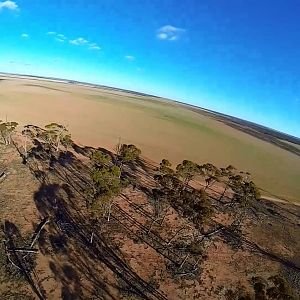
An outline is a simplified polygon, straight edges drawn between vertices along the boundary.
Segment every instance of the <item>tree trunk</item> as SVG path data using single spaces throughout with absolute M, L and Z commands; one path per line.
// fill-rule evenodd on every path
M 110 221 L 111 209 L 113 203 L 111 202 L 108 206 L 108 215 L 107 222 L 109 222 Z
M 28 155 L 27 150 L 27 135 L 25 136 L 24 147 L 24 156 L 27 160 Z
M 49 223 L 50 220 L 46 217 L 39 226 L 40 226 L 40 227 L 36 233 L 33 237 L 30 247 L 31 249 L 39 237 L 42 230 L 45 226 L 45 225 Z
M 90 240 L 90 244 L 92 244 L 94 236 L 94 232 L 92 232 Z
M 123 171 L 123 163 L 122 161 L 119 167 L 120 169 L 120 173 L 119 177 L 120 179 Z
M 221 201 L 225 195 L 226 192 L 228 188 L 228 185 L 226 185 L 224 190 L 219 199 L 219 201 Z
M 60 143 L 60 133 L 57 137 L 56 144 L 56 152 L 58 152 Z
M 21 252 L 30 253 L 38 253 L 38 249 L 34 249 L 20 248 L 15 248 L 13 249 L 7 249 L 7 251 Z

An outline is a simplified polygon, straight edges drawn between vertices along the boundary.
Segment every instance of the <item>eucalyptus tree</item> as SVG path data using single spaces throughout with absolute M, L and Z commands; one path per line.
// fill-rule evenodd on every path
M 60 146 L 62 145 L 66 147 L 66 148 L 71 144 L 72 140 L 71 141 L 71 136 L 66 127 L 60 124 L 56 123 L 51 123 L 45 126 L 44 138 L 45 140 L 49 145 L 50 147 L 52 146 L 58 151 Z
M 153 207 L 154 207 L 152 221 L 148 229 L 149 233 L 151 229 L 154 224 L 154 223 L 158 223 L 161 227 L 169 211 L 170 205 L 167 200 L 163 191 L 159 189 L 152 189 L 152 193 Z
M 106 213 L 108 222 L 110 218 L 111 209 L 113 202 L 113 198 L 119 194 L 121 190 L 122 186 L 121 179 L 120 180 L 121 171 L 119 167 L 112 164 L 109 156 L 99 151 L 95 151 L 91 157 L 92 164 L 93 164 L 91 172 L 91 187 L 88 191 L 89 200 L 87 204 L 89 209 L 92 211 L 93 216 L 104 216 Z
M 236 168 L 234 166 L 230 165 L 229 165 L 225 168 L 220 168 L 220 174 L 219 179 L 225 186 L 223 191 L 221 195 L 220 196 L 219 201 L 221 201 L 224 197 L 226 193 L 226 191 L 230 188 L 230 184 L 231 182 L 230 178 L 232 178 L 236 172 Z
M 134 145 L 132 144 L 121 144 L 119 147 L 118 153 L 118 157 L 120 164 L 120 169 L 122 170 L 124 162 L 125 163 L 130 163 L 136 161 L 139 157 L 141 153 L 141 150 Z
M 16 122 L 10 121 L 12 122 L 6 122 L 0 121 L 0 133 L 4 144 L 7 145 L 11 144 L 12 136 L 13 133 L 18 125 L 18 123 Z
M 204 176 L 206 184 L 205 189 L 205 190 L 211 186 L 213 184 L 218 181 L 221 174 L 221 172 L 217 167 L 210 163 L 207 163 L 200 166 L 201 170 L 201 174 Z
M 24 128 L 21 133 L 22 133 L 22 134 L 24 138 L 24 147 L 23 145 L 24 151 L 24 155 L 25 161 L 28 157 L 28 145 L 29 141 L 33 139 L 35 137 L 35 133 L 28 127 L 24 126 Z
M 199 190 L 201 191 L 197 190 L 187 191 L 188 190 L 183 191 L 180 196 L 182 205 L 181 206 L 183 210 L 184 215 L 193 221 L 197 228 L 202 228 L 212 216 L 213 212 L 211 202 L 207 194 L 204 189 Z
M 231 214 L 235 217 L 231 227 L 237 231 L 241 231 L 241 225 L 246 215 L 255 209 L 256 205 L 256 201 L 260 199 L 260 193 L 258 188 L 252 180 L 250 180 L 248 176 L 245 177 L 240 174 L 237 174 L 230 177 L 230 184 L 229 182 L 230 187 L 233 192 L 233 196 L 230 203 L 229 202 L 229 207 L 231 207 Z
M 260 197 L 260 192 L 258 188 L 252 180 L 247 176 L 246 177 L 241 175 L 242 174 L 237 174 L 230 177 L 230 188 L 233 190 L 234 194 L 232 200 L 232 201 L 240 204 L 244 207 L 246 207 L 250 205 L 252 200 L 259 200 L 261 196 Z
M 183 190 L 186 189 L 189 184 L 190 181 L 196 176 L 200 174 L 201 174 L 201 169 L 198 164 L 188 160 L 183 160 L 182 163 L 177 165 L 176 170 L 176 175 L 182 180 L 183 184 Z
M 174 174 L 174 170 L 172 169 L 172 165 L 170 161 L 166 159 L 162 159 L 162 160 L 159 165 L 158 172 L 159 170 L 160 174 L 165 175 L 170 175 Z
M 93 165 L 93 167 L 95 167 L 97 168 L 109 165 L 111 162 L 111 157 L 107 154 L 103 153 L 102 151 L 96 150 L 91 155 L 91 161 Z
M 164 193 L 169 195 L 169 197 L 172 193 L 172 195 L 179 194 L 179 193 L 182 188 L 182 183 L 176 176 L 175 177 L 176 173 L 172 174 L 162 174 L 164 175 L 159 174 L 155 175 L 154 178 L 155 180 L 161 188 Z

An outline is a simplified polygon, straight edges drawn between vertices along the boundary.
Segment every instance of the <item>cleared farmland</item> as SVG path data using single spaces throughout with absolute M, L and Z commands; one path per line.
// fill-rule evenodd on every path
M 300 201 L 300 157 L 294 154 L 254 137 L 230 127 L 203 114 L 191 111 L 178 104 L 150 97 L 137 96 L 133 94 L 68 84 L 24 79 L 5 79 L 0 81 L 0 119 L 16 120 L 21 124 L 34 124 L 42 126 L 50 122 L 58 122 L 67 125 L 75 140 L 85 145 L 98 146 L 113 149 L 119 138 L 125 143 L 133 143 L 142 149 L 144 156 L 157 162 L 163 158 L 167 158 L 175 163 L 183 159 L 190 159 L 199 163 L 211 162 L 219 166 L 224 166 L 231 164 L 242 170 L 249 171 L 253 176 L 256 183 L 270 195 L 294 201 Z

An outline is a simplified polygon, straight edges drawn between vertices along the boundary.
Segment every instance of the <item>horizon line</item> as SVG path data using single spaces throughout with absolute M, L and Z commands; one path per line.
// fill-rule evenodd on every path
M 266 129 L 271 130 L 277 133 L 283 134 L 288 137 L 297 139 L 300 144 L 300 137 L 296 136 L 292 134 L 281 131 L 249 120 L 238 117 L 209 109 L 182 101 L 177 100 L 168 98 L 153 94 L 151 94 L 134 90 L 131 90 L 114 86 L 103 85 L 101 84 L 83 81 L 73 80 L 75 79 L 62 78 L 46 76 L 27 74 L 14 73 L 2 72 L 0 70 L 0 75 L 4 74 L 5 75 L 19 76 L 40 78 L 44 79 L 60 81 L 66 83 L 72 84 L 72 82 L 91 86 L 92 87 L 101 88 L 99 87 L 106 88 L 115 89 L 129 93 L 133 93 L 145 97 L 145 96 L 163 99 L 177 103 L 181 105 L 193 107 L 213 114 L 217 114 L 222 116 L 226 118 L 234 118 L 236 122 L 238 120 L 250 123 L 250 124 L 259 126 Z

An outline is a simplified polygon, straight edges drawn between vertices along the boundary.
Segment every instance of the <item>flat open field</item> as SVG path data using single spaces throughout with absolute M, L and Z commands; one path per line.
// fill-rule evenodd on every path
M 199 163 L 211 162 L 221 167 L 231 164 L 237 168 L 251 173 L 256 183 L 263 189 L 267 191 L 268 195 L 293 201 L 300 201 L 300 157 L 274 145 L 226 125 L 204 114 L 187 109 L 179 104 L 152 97 L 145 97 L 123 92 L 61 83 L 24 79 L 0 78 L 0 119 L 7 119 L 19 122 L 21 125 L 32 124 L 43 126 L 51 122 L 57 122 L 65 125 L 69 128 L 74 140 L 86 145 L 97 146 L 113 149 L 120 137 L 122 142 L 135 144 L 141 148 L 144 156 L 158 163 L 163 158 L 167 158 L 176 164 L 183 159 L 189 159 Z

